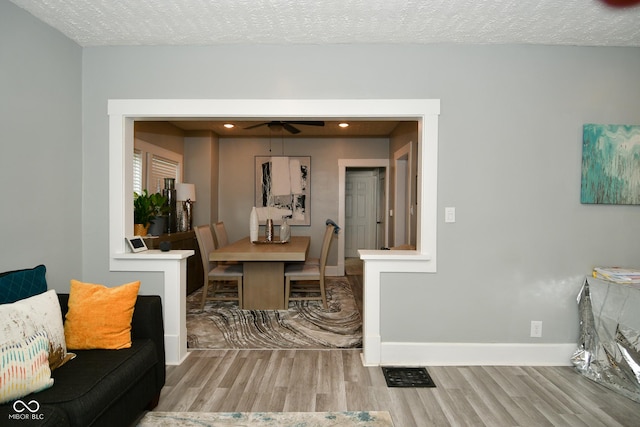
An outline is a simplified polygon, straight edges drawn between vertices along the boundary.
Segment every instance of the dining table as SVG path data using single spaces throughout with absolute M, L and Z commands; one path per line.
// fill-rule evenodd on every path
M 292 236 L 288 242 L 284 243 L 279 241 L 276 236 L 273 241 L 269 242 L 263 237 L 253 242 L 247 237 L 215 250 L 209 254 L 209 260 L 217 262 L 241 262 L 243 266 L 243 300 L 242 309 L 255 310 L 286 310 L 285 303 L 285 280 L 284 275 L 285 263 L 294 262 L 302 262 L 306 260 L 310 244 L 310 236 Z

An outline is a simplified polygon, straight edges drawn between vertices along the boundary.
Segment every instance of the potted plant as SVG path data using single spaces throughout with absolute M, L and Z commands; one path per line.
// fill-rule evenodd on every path
M 166 232 L 166 225 L 167 215 L 169 212 L 169 207 L 167 203 L 167 198 L 160 193 L 154 193 L 149 196 L 150 200 L 151 209 L 153 217 L 150 221 L 150 226 L 148 230 L 148 234 L 156 236 L 160 235 Z
M 138 235 L 143 236 L 147 235 L 147 231 L 150 224 L 151 220 L 155 218 L 155 214 L 151 202 L 151 198 L 146 189 L 139 194 L 134 191 L 134 235 Z
M 167 204 L 167 199 L 160 193 L 149 194 L 146 189 L 139 194 L 134 191 L 134 235 L 139 235 L 143 236 L 147 235 L 150 225 L 156 221 L 156 219 L 161 218 L 168 213 L 169 208 Z M 159 229 L 156 235 L 164 233 L 164 226 L 159 223 Z

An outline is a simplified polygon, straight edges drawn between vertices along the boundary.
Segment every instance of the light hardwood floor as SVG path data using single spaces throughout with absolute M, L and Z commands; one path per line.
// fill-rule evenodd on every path
M 396 427 L 413 426 L 636 426 L 640 425 L 640 405 L 581 376 L 569 367 L 427 367 L 437 388 L 387 388 L 381 368 L 361 366 L 360 350 L 201 350 L 192 352 L 182 365 L 169 367 L 166 385 L 163 389 L 157 411 L 247 412 L 264 411 L 297 412 L 364 410 L 386 410 L 390 412 Z
M 396 427 L 431 426 L 640 426 L 640 405 L 583 377 L 569 367 L 496 367 L 488 366 L 444 367 L 426 367 L 438 387 L 434 388 L 388 388 L 380 367 L 362 367 L 360 350 L 194 350 L 181 366 L 168 366 L 166 384 L 156 411 L 247 412 L 289 412 L 385 410 L 390 412 Z

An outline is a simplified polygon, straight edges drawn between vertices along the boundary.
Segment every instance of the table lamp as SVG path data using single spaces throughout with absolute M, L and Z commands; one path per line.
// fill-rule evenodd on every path
M 192 229 L 192 204 L 196 201 L 195 188 L 195 184 L 185 183 L 177 183 L 176 186 L 177 194 L 176 199 L 182 202 L 183 214 L 183 221 L 181 221 L 182 228 L 185 229 L 182 231 L 188 231 Z

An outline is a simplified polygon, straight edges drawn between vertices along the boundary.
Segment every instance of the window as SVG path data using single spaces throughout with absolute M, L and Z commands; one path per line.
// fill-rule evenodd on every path
M 150 159 L 150 169 L 148 173 L 147 186 L 148 191 L 159 192 L 164 186 L 164 178 L 173 178 L 178 181 L 179 162 L 174 161 L 149 153 Z
M 181 182 L 183 157 L 179 154 L 141 140 L 136 139 L 133 157 L 133 191 L 139 193 L 146 188 L 149 193 L 161 192 L 164 187 L 164 178 L 175 178 L 177 182 Z
M 143 156 L 141 150 L 137 149 L 134 149 L 133 160 L 133 191 L 141 195 L 143 186 L 143 162 L 142 160 Z

